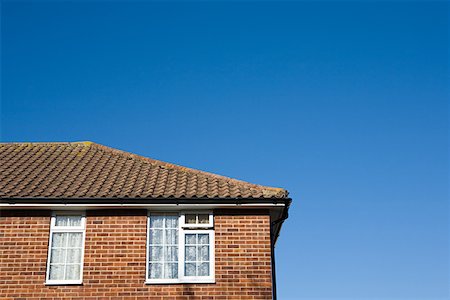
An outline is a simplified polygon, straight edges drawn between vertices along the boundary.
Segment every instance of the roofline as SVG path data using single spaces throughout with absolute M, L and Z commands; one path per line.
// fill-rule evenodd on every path
M 158 204 L 224 204 L 277 204 L 282 203 L 284 204 L 291 203 L 292 199 L 290 198 L 176 198 L 172 197 L 164 198 L 144 198 L 140 197 L 134 198 L 125 197 L 121 198 L 110 198 L 106 197 L 96 198 L 64 198 L 42 197 L 20 197 L 14 198 L 11 197 L 7 198 L 0 198 L 0 203 L 17 204 L 87 204 L 119 204 L 123 206 L 126 206 L 130 204 L 149 204 L 153 205 Z

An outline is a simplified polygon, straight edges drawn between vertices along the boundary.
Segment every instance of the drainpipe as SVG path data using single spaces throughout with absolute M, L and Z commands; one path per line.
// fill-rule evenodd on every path
M 272 280 L 272 298 L 273 300 L 277 300 L 276 276 L 275 252 L 275 242 L 278 237 L 280 230 L 278 227 L 278 231 L 276 237 L 275 234 L 274 229 L 276 225 L 280 224 L 280 227 L 284 221 L 288 218 L 288 212 L 291 201 L 291 199 L 286 199 L 285 204 L 282 214 L 282 216 L 278 219 L 272 222 L 270 228 L 271 251 L 271 258 Z

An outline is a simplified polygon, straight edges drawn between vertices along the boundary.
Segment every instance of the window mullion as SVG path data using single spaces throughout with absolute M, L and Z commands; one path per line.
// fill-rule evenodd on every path
M 178 241 L 179 239 L 178 246 L 178 262 L 179 266 L 178 268 L 179 272 L 178 276 L 179 280 L 183 280 L 184 278 L 185 266 L 184 259 L 185 261 L 184 255 L 185 257 L 185 248 L 184 244 L 185 238 L 185 234 L 180 221 L 179 224 L 179 230 Z

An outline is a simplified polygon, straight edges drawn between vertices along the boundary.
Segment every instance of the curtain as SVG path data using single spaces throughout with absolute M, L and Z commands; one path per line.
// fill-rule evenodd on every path
M 77 280 L 81 279 L 81 268 L 82 254 L 83 232 L 54 232 L 52 235 L 52 240 L 50 258 L 49 280 Z M 55 221 L 56 226 L 81 226 L 81 217 L 77 216 L 60 217 L 58 216 Z
M 209 276 L 209 234 L 185 234 L 185 276 Z
M 150 228 L 149 251 L 149 279 L 169 279 L 178 278 L 178 216 L 164 215 L 159 216 L 151 215 L 150 218 Z
M 74 226 L 81 226 L 81 222 L 82 218 L 81 216 L 57 216 L 56 218 L 55 225 L 58 226 L 69 226 L 67 227 Z

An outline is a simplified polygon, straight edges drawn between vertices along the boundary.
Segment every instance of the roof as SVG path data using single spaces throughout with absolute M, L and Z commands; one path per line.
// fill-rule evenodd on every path
M 142 198 L 146 199 L 161 198 L 178 198 L 182 199 L 193 198 L 288 198 L 288 192 L 283 189 L 258 185 L 214 174 L 188 168 L 129 153 L 90 142 L 74 142 L 70 143 L 0 143 L 0 198 L 88 198 Z

